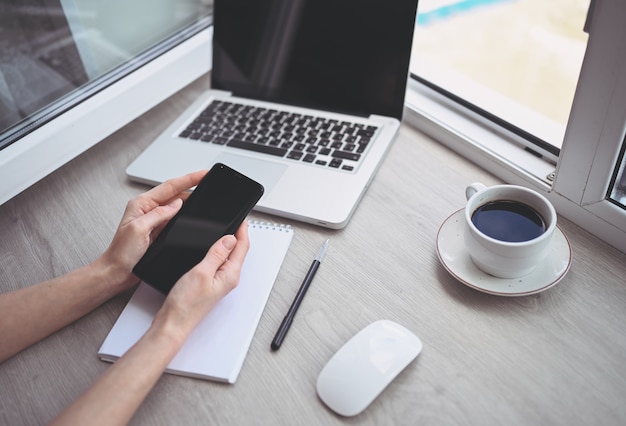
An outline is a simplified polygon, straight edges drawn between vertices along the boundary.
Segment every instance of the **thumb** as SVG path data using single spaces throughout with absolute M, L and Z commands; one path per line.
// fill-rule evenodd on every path
M 235 246 L 237 241 L 235 237 L 229 234 L 224 236 L 217 241 L 209 250 L 205 257 L 205 261 L 210 265 L 211 269 L 216 270 L 226 261 L 231 252 Z

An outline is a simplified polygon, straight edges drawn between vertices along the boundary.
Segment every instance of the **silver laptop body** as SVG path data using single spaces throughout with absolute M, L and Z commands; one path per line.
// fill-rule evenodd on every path
M 215 0 L 214 18 L 212 89 L 202 95 L 157 138 L 125 171 L 132 180 L 153 185 L 198 169 L 208 169 L 216 162 L 224 163 L 259 182 L 266 188 L 255 210 L 334 229 L 344 228 L 383 160 L 399 128 L 402 115 L 417 0 L 401 0 L 391 7 L 374 1 L 348 0 L 273 1 L 269 0 Z M 255 114 L 251 124 L 239 124 L 241 119 L 227 118 L 229 124 L 222 130 L 215 115 L 217 110 L 245 112 L 248 118 Z

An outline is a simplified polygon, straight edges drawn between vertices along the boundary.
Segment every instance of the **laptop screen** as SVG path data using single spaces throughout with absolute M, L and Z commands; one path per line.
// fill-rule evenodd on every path
M 395 117 L 401 120 L 403 108 L 418 0 L 395 0 L 391 2 L 376 0 L 214 0 L 214 21 L 212 87 L 232 92 L 238 96 L 364 116 L 374 114 Z

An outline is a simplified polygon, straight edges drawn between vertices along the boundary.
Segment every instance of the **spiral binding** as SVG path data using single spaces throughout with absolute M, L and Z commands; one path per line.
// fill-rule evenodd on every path
M 274 223 L 260 221 L 254 220 L 248 220 L 248 227 L 256 228 L 276 230 L 280 232 L 292 232 L 291 225 Z

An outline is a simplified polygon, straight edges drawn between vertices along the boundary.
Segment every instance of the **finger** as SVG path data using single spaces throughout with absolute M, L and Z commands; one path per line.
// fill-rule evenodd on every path
M 191 194 L 191 192 L 187 191 L 180 193 L 178 198 L 183 199 L 181 200 L 186 201 L 189 197 Z
M 248 233 L 248 226 L 247 221 L 242 224 L 236 233 L 237 242 L 235 246 L 228 257 L 227 261 L 223 263 L 215 273 L 215 277 L 214 286 L 221 289 L 226 292 L 236 287 L 239 282 L 244 260 L 249 248 Z
M 138 228 L 141 229 L 148 234 L 154 230 L 162 226 L 174 217 L 175 214 L 179 211 L 182 206 L 183 202 L 181 199 L 176 199 L 166 205 L 158 206 L 145 214 L 134 219 Z
M 197 185 L 207 173 L 207 170 L 200 170 L 183 176 L 171 179 L 155 187 L 143 194 L 144 197 L 158 204 L 163 204 L 168 202 L 174 198 L 179 197 L 181 193 Z
M 225 235 L 215 242 L 211 247 L 200 263 L 193 268 L 208 276 L 213 277 L 228 258 L 233 249 L 237 243 L 237 239 L 231 235 Z
M 236 232 L 235 236 L 237 240 L 237 244 L 230 254 L 229 259 L 233 263 L 240 266 L 242 265 L 250 246 L 248 235 L 248 223 L 245 219 Z
M 236 246 L 237 242 L 236 238 L 232 235 L 225 235 L 216 242 L 209 250 L 202 262 L 208 269 L 214 273 L 222 266 L 229 257 L 231 253 Z

